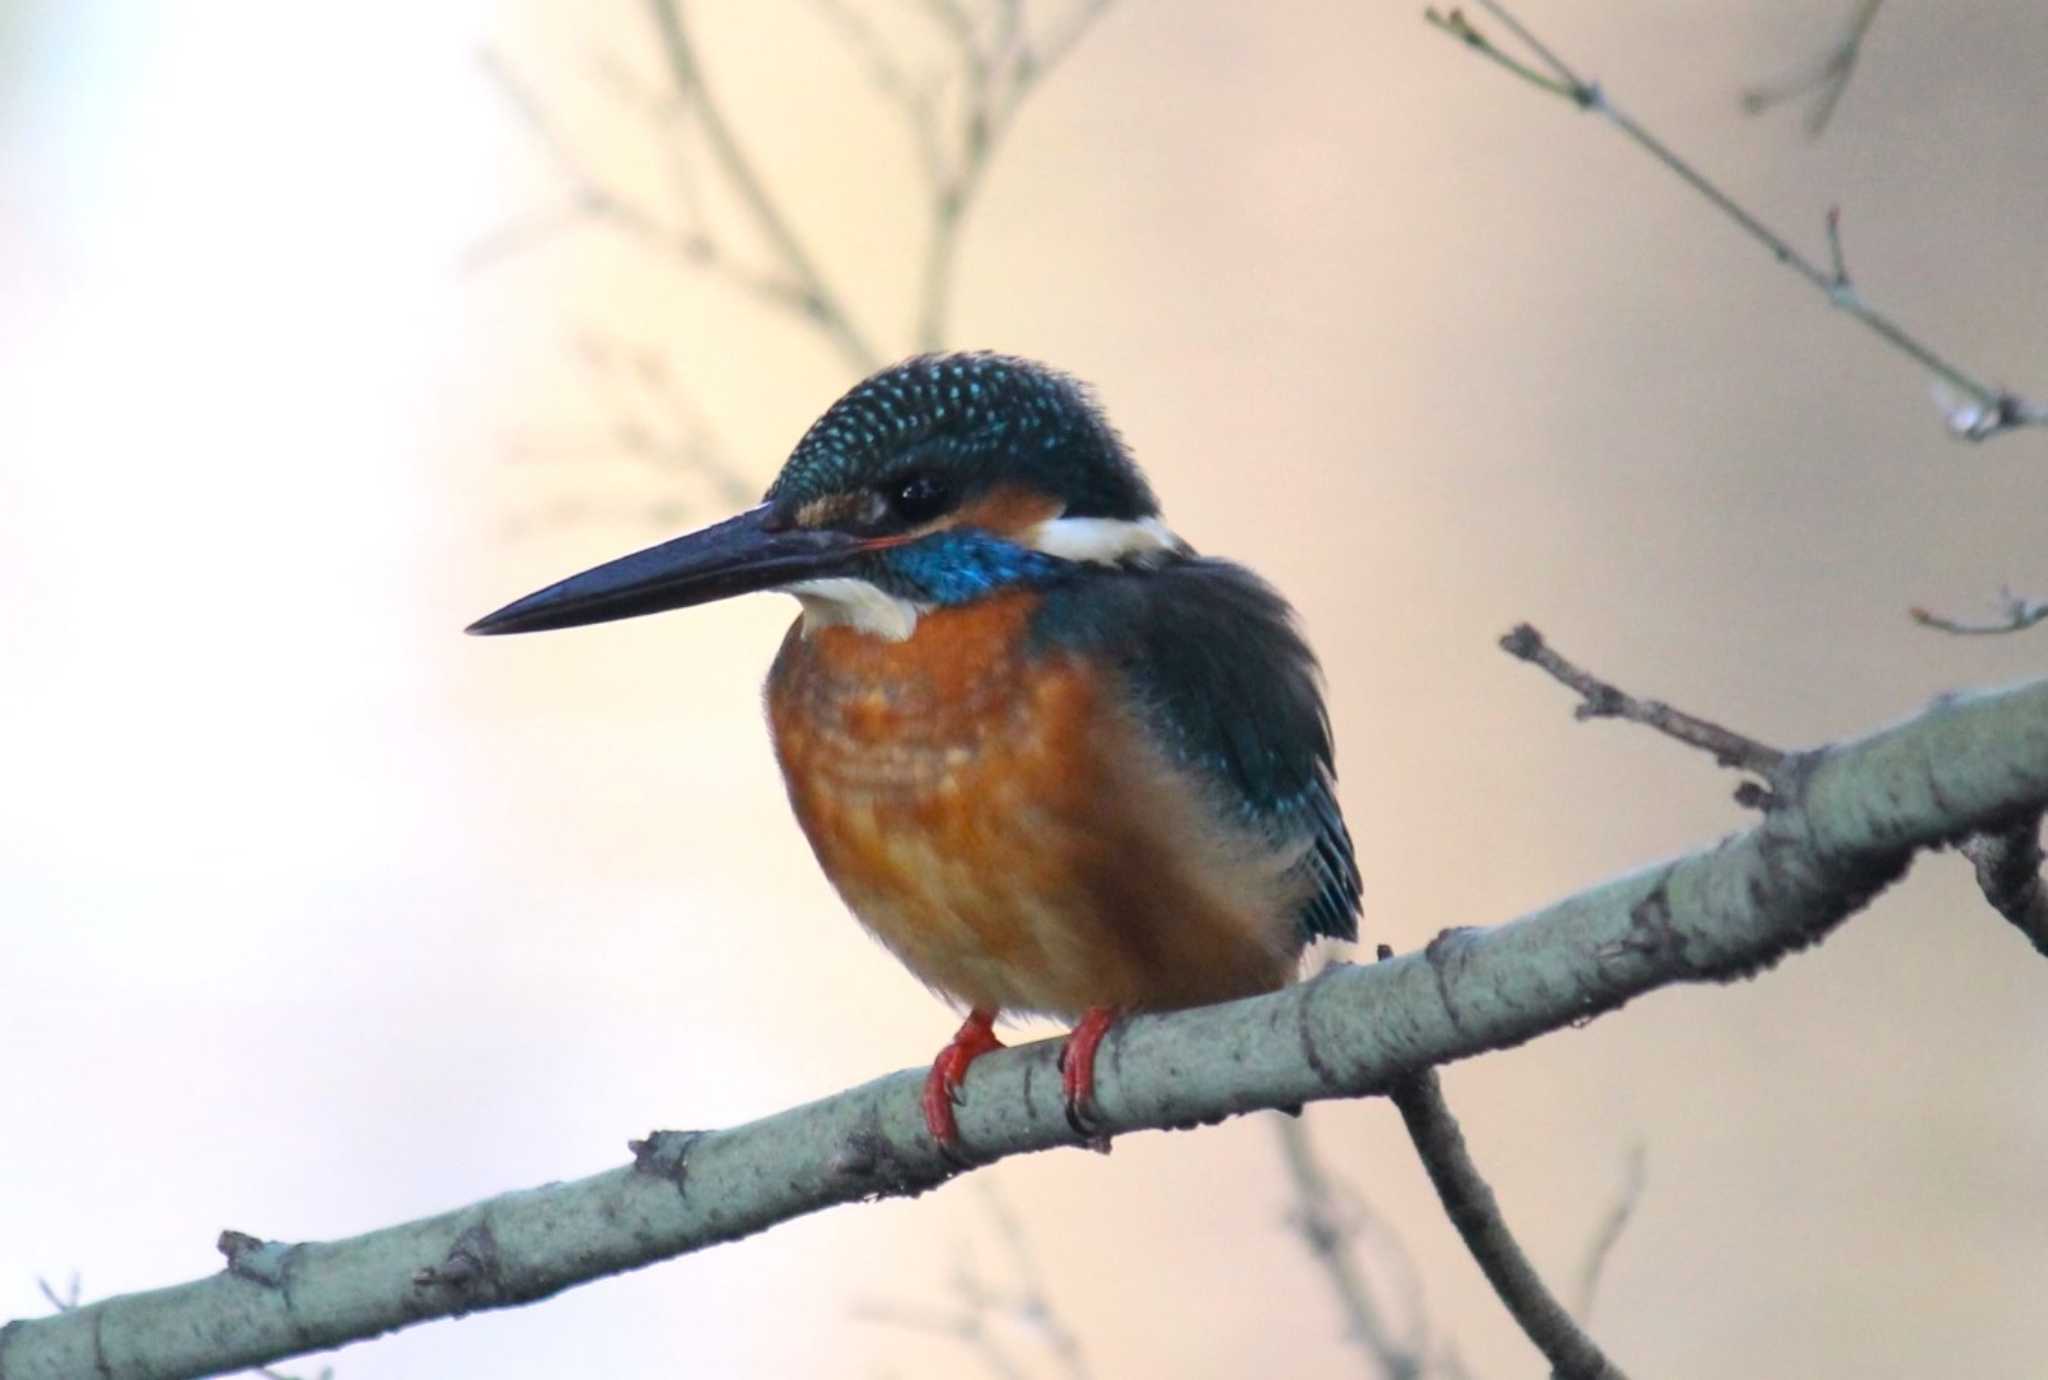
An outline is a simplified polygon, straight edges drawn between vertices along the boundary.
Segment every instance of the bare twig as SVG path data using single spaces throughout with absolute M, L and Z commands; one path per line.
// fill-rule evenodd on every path
M 990 1319 L 986 1309 L 970 1306 L 951 1309 L 923 1308 L 891 1302 L 869 1302 L 855 1305 L 854 1316 L 864 1321 L 957 1340 L 976 1354 L 985 1370 L 997 1380 L 1027 1380 L 1027 1371 L 1009 1352 L 990 1325 Z
M 595 330 L 585 329 L 574 338 L 574 352 L 594 382 L 604 391 L 611 411 L 622 420 L 615 424 L 614 441 L 626 455 L 661 470 L 696 473 L 710 482 L 723 502 L 738 503 L 750 500 L 759 487 L 731 461 L 716 438 L 716 431 L 684 383 L 676 378 L 660 350 L 608 340 Z M 653 425 L 647 420 L 650 408 L 656 417 Z
M 1009 1250 L 1018 1283 L 1009 1293 L 986 1284 L 968 1259 L 962 1261 L 951 1279 L 957 1303 L 949 1309 L 880 1301 L 856 1304 L 856 1318 L 952 1338 L 973 1349 L 985 1369 L 999 1380 L 1022 1380 L 1029 1372 L 1003 1343 L 995 1323 L 1006 1319 L 1037 1335 L 1069 1380 L 1090 1380 L 1091 1372 L 1079 1340 L 1051 1305 L 1034 1253 L 1020 1223 L 991 1183 L 982 1183 L 982 1196 L 999 1236 Z
M 1274 1120 L 1296 1201 L 1289 1218 L 1329 1283 L 1347 1322 L 1347 1335 L 1365 1354 L 1381 1374 L 1392 1380 L 1412 1380 L 1423 1373 L 1423 1360 L 1416 1347 L 1394 1338 L 1351 1251 L 1355 1230 L 1343 1214 L 1336 1189 L 1314 1153 L 1302 1119 L 1287 1117 Z
M 1639 1141 L 1630 1148 L 1624 1162 L 1623 1178 L 1615 1200 L 1590 1241 L 1581 1267 L 1575 1314 L 1581 1324 L 1590 1324 L 1598 1289 L 1607 1261 L 1630 1221 L 1642 1195 L 1646 1182 L 1646 1149 Z
M 71 1274 L 66 1292 L 60 1295 L 45 1277 L 38 1276 L 36 1281 L 40 1292 L 56 1311 L 60 1313 L 71 1311 L 81 1305 L 81 1281 L 79 1273 L 75 1271 Z
M 1956 635 L 2002 635 L 2022 631 L 2048 620 L 2048 600 L 2029 599 L 2002 586 L 1996 603 L 2003 615 L 1993 622 L 1966 622 L 1939 615 L 1919 606 L 1909 610 L 1910 616 L 1924 626 Z
M 924 93 L 926 84 L 914 79 L 877 31 L 864 12 L 843 0 L 810 0 L 813 6 L 835 29 L 844 43 L 860 62 L 875 90 L 909 116 L 928 110 L 928 96 Z
M 927 8 L 946 31 L 959 54 L 963 89 L 959 150 L 953 158 L 931 164 L 935 171 L 930 237 L 920 277 L 916 334 L 919 349 L 934 350 L 944 343 L 960 230 L 994 156 L 1027 95 L 1054 70 L 1109 7 L 1113 0 L 1083 0 L 1037 44 L 1026 39 L 1022 26 L 1022 6 L 1012 0 L 1001 7 L 994 36 L 984 44 L 971 18 L 955 0 L 928 0 Z
M 1806 134 L 1812 139 L 1822 135 L 1853 75 L 1864 40 L 1882 4 L 1882 0 L 1859 0 L 1842 35 L 1831 48 L 1785 78 L 1746 89 L 1741 96 L 1742 110 L 1751 115 L 1760 114 L 1781 103 L 1808 93 L 1816 94 L 1804 120 Z
M 2019 929 L 2041 954 L 2048 955 L 2048 886 L 2042 875 L 2043 854 L 2040 839 L 2042 816 L 2036 812 L 2005 831 L 1974 834 L 1960 848 L 1973 864 L 1979 884 L 1988 902 Z
M 1070 1380 L 1088 1380 L 1092 1373 L 1079 1339 L 1052 1304 L 1034 1251 L 1020 1221 L 991 1181 L 981 1183 L 983 1201 L 1008 1249 L 1020 1287 L 1011 1308 L 1020 1320 L 1040 1334 Z
M 1623 1380 L 1624 1373 L 1607 1358 L 1545 1286 L 1506 1225 L 1493 1192 L 1473 1162 L 1457 1124 L 1444 1100 L 1437 1072 L 1430 1070 L 1395 1085 L 1390 1092 L 1445 1210 L 1503 1304 L 1560 1377 L 1570 1380 Z
M 681 97 L 692 104 L 714 159 L 798 289 L 801 307 L 857 373 L 870 373 L 882 363 L 881 355 L 853 323 L 837 295 L 830 289 L 789 222 L 773 201 L 709 89 L 683 23 L 680 0 L 648 0 L 661 33 L 670 71 Z
M 685 179 L 685 202 L 689 221 L 679 228 L 666 223 L 660 215 L 604 184 L 578 157 L 543 102 L 492 50 L 479 53 L 480 67 L 551 159 L 570 190 L 565 204 L 521 216 L 476 240 L 460 259 L 465 271 L 480 271 L 509 256 L 539 247 L 564 231 L 589 223 L 605 224 L 690 267 L 715 274 L 773 308 L 812 315 L 805 287 L 785 276 L 761 271 L 734 258 L 716 239 L 703 230 L 693 191 Z M 621 95 L 621 81 L 607 63 L 597 69 L 608 88 Z
M 1520 60 L 1498 46 L 1458 9 L 1425 11 L 1425 20 L 1472 50 L 1541 89 L 1603 117 L 1767 249 L 1774 257 L 1823 293 L 1829 302 L 1929 371 L 1954 399 L 1939 399 L 1952 435 L 1976 442 L 2018 427 L 2048 425 L 2048 406 L 2030 402 L 2012 391 L 1985 383 L 1945 358 L 1870 304 L 1845 278 L 1809 258 L 1613 103 L 1597 82 L 1582 79 L 1495 0 L 1480 1 L 1537 59 L 1534 64 Z
M 1720 765 L 1758 774 L 1769 781 L 1788 759 L 1786 753 L 1747 736 L 1676 709 L 1659 701 L 1639 699 L 1583 670 L 1554 651 L 1535 627 L 1521 623 L 1500 639 L 1500 644 L 1509 654 L 1539 667 L 1583 698 L 1573 713 L 1578 720 L 1612 717 L 1642 724 L 1685 744 L 1710 753 Z M 1744 805 L 1760 805 L 1766 799 L 1751 790 L 1736 795 Z

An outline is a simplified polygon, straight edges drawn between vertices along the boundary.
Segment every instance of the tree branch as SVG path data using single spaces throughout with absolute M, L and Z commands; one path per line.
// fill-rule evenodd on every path
M 855 1315 L 868 1321 L 955 1339 L 979 1355 L 986 1370 L 999 1377 L 1022 1377 L 1027 1373 L 998 1338 L 996 1324 L 1006 1321 L 1038 1337 L 1069 1380 L 1092 1380 L 1092 1372 L 1078 1337 L 1055 1309 L 1044 1286 L 1043 1275 L 1022 1225 L 987 1178 L 980 1181 L 983 1200 L 1011 1258 L 1017 1285 L 1011 1289 L 990 1286 L 970 1261 L 964 1259 L 951 1280 L 957 1300 L 952 1308 L 935 1308 L 884 1300 L 857 1305 Z
M 1623 1372 L 1609 1361 L 1544 1284 L 1510 1232 L 1492 1190 L 1478 1170 L 1444 1098 L 1437 1073 L 1430 1069 L 1395 1085 L 1390 1093 L 1446 1212 L 1494 1290 L 1524 1332 L 1563 1380 L 1626 1380 Z
M 649 0 L 662 36 L 669 66 L 681 96 L 693 104 L 713 155 L 759 229 L 798 286 L 804 311 L 835 345 L 844 360 L 859 374 L 871 373 L 884 361 L 855 325 L 768 192 L 740 146 L 719 105 L 712 98 L 682 20 L 679 0 Z
M 1818 93 L 1803 122 L 1809 139 L 1822 135 L 1855 71 L 1864 40 L 1882 4 L 1882 0 L 1857 0 L 1856 8 L 1837 42 L 1817 59 L 1787 78 L 1750 88 L 1742 93 L 1741 104 L 1746 114 L 1761 114 L 1779 104 L 1810 92 Z
M 1753 773 L 1771 782 L 1786 766 L 1787 754 L 1740 733 L 1676 709 L 1660 701 L 1640 699 L 1587 672 L 1553 650 L 1535 627 L 1521 623 L 1500 639 L 1500 646 L 1514 657 L 1532 663 L 1581 696 L 1582 701 L 1573 714 L 1579 719 L 1611 717 L 1638 723 L 1712 755 L 1719 765 Z M 1756 807 L 1768 802 L 1769 792 L 1752 789 L 1737 790 L 1738 802 Z
M 2043 955 L 2048 955 L 2048 886 L 2042 875 L 2043 853 L 2040 841 L 2042 814 L 2035 812 L 2006 829 L 1974 834 L 1961 845 L 1961 851 L 1972 863 L 1985 898 L 2002 915 L 2012 922 Z
M 1997 603 L 2002 616 L 1994 622 L 1970 622 L 1955 619 L 1918 607 L 1909 610 L 1910 617 L 1924 626 L 1955 635 L 1996 636 L 2022 631 L 2048 620 L 2048 599 L 2032 599 L 2002 588 Z
M 1950 431 L 1959 438 L 1977 442 L 2019 427 L 2048 425 L 2048 405 L 2035 404 L 2010 391 L 1984 383 L 1930 348 L 1864 299 L 1840 264 L 1838 232 L 1830 231 L 1835 263 L 1831 268 L 1822 268 L 1609 100 L 1598 83 L 1581 78 L 1495 0 L 1477 0 L 1537 59 L 1534 64 L 1520 60 L 1497 45 L 1458 9 L 1425 11 L 1425 21 L 1532 85 L 1601 116 L 1761 244 L 1778 260 L 1821 292 L 1827 300 L 1933 374 L 1938 384 L 1956 396 L 1942 401 Z
M 1639 1142 L 1632 1147 L 1626 1158 L 1622 1183 L 1615 1200 L 1589 1243 L 1580 1269 L 1575 1314 L 1581 1323 L 1589 1323 L 1607 1261 L 1633 1216 L 1646 1184 L 1646 1148 Z
M 949 165 L 942 157 L 927 164 L 935 170 L 930 235 L 919 281 L 916 336 L 920 350 L 937 350 L 945 341 L 960 231 L 991 163 L 1026 96 L 1066 57 L 1113 0 L 1082 0 L 1040 44 L 1024 39 L 1020 5 L 1005 6 L 994 41 L 985 49 L 970 18 L 951 0 L 938 0 L 928 6 L 960 53 L 964 106 L 958 159 Z
M 1756 826 L 1697 852 L 1615 879 L 1494 929 L 1447 929 L 1423 949 L 1376 965 L 1333 967 L 1310 982 L 1262 998 L 1129 1020 L 1106 1040 L 1097 1068 L 1101 1133 L 1190 1126 L 1249 1111 L 1387 1091 L 1431 1066 L 1500 1049 L 1591 1019 L 1661 986 L 1748 976 L 1821 939 L 1903 873 L 1917 852 L 2048 807 L 2048 679 L 2004 691 L 1946 697 L 1903 725 L 1789 759 L 1773 806 Z M 183 1285 L 120 1297 L 0 1329 L 0 1380 L 171 1380 L 317 1351 L 435 1318 L 523 1303 L 605 1276 L 741 1237 L 840 1203 L 925 1191 L 960 1172 L 928 1137 L 919 1105 L 924 1071 L 916 1068 L 728 1131 L 658 1134 L 637 1145 L 637 1163 L 343 1240 L 292 1244 L 225 1235 L 226 1271 Z M 959 1117 L 963 1139 L 983 1160 L 1083 1143 L 1066 1118 L 1053 1040 L 977 1060 Z
M 1302 1118 L 1288 1117 L 1274 1120 L 1284 1159 L 1298 1199 L 1291 1220 L 1304 1239 L 1309 1252 L 1328 1279 L 1347 1324 L 1347 1335 L 1389 1380 L 1414 1380 L 1424 1372 L 1420 1349 L 1397 1340 L 1379 1310 L 1350 1250 L 1352 1231 L 1343 1219 L 1335 1188 L 1313 1152 Z

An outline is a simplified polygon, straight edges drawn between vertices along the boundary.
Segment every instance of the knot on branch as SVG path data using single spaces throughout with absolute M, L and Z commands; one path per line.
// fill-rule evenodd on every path
M 679 1195 L 687 1196 L 688 1157 L 694 1146 L 709 1133 L 701 1130 L 678 1131 L 672 1130 L 654 1130 L 644 1139 L 628 1140 L 627 1147 L 634 1158 L 634 1171 L 666 1178 L 673 1184 Z
M 880 1105 L 870 1108 L 861 1125 L 847 1134 L 827 1160 L 827 1171 L 843 1184 L 853 1187 L 863 1202 L 893 1197 L 914 1197 L 949 1180 L 954 1174 L 975 1165 L 949 1155 L 936 1165 L 929 1156 L 910 1153 L 890 1139 L 882 1129 Z
M 224 1229 L 217 1238 L 216 1249 L 225 1257 L 228 1274 L 271 1288 L 283 1289 L 288 1282 L 286 1276 L 291 1254 L 296 1248 L 281 1242 L 270 1241 L 233 1229 Z
M 496 1237 L 486 1222 L 478 1222 L 462 1232 L 439 1264 L 422 1267 L 411 1278 L 417 1288 L 439 1287 L 455 1292 L 464 1303 L 485 1301 L 497 1295 L 500 1277 L 501 1259 Z M 455 1314 L 459 1317 L 466 1309 L 457 1307 Z

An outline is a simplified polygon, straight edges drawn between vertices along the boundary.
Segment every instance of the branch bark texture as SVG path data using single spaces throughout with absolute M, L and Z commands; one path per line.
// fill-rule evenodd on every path
M 1946 698 L 1905 723 L 1853 742 L 1794 756 L 1763 821 L 1708 848 L 1604 883 L 1505 925 L 1444 931 L 1421 951 L 1367 966 L 1335 966 L 1304 985 L 1253 1000 L 1129 1021 L 1103 1044 L 1096 1098 L 1103 1133 L 1187 1127 L 1254 1110 L 1386 1091 L 1429 1067 L 1526 1042 L 1676 982 L 1743 978 L 1820 939 L 1904 872 L 1918 850 L 2011 826 L 2048 806 L 2048 679 L 2000 692 Z M 662 1134 L 640 1144 L 637 1163 L 339 1241 L 289 1244 L 229 1232 L 220 1242 L 229 1267 L 192 1283 L 130 1295 L 0 1329 L 0 1380 L 166 1380 L 239 1369 L 375 1336 L 426 1320 L 532 1301 L 581 1283 L 724 1242 L 839 1203 L 928 1190 L 960 1172 L 927 1136 L 918 1103 L 924 1071 L 912 1069 L 728 1131 Z M 1081 1142 L 1065 1117 L 1053 1041 L 977 1060 L 958 1119 L 964 1139 L 982 1161 Z

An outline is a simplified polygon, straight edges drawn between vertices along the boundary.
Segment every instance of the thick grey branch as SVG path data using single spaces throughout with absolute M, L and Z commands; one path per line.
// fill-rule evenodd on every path
M 1099 1130 L 1107 1134 L 1196 1125 L 1252 1110 L 1386 1091 L 1432 1066 L 1520 1043 L 1601 1014 L 1665 985 L 1748 976 L 1817 941 L 1904 872 L 1916 852 L 2048 808 L 2048 679 L 2005 691 L 1947 698 L 1902 725 L 1788 762 L 1785 787 L 1761 822 L 1706 849 L 1624 876 L 1492 929 L 1448 929 L 1421 951 L 1364 967 L 1339 966 L 1300 986 L 1252 1000 L 1131 1020 L 1108 1038 L 1098 1061 Z M 839 1203 L 925 1191 L 957 1173 L 924 1130 L 918 1068 L 727 1131 L 650 1137 L 637 1165 L 495 1198 L 452 1212 L 335 1242 L 235 1244 L 232 1268 L 184 1285 L 120 1297 L 0 1329 L 0 1380 L 100 1375 L 105 1380 L 165 1380 L 245 1367 L 352 1342 L 423 1321 L 526 1302 L 605 1276 L 744 1236 Z M 1054 1041 L 991 1055 L 975 1063 L 959 1118 L 963 1139 L 983 1160 L 1080 1143 L 1063 1108 Z
M 1547 1288 L 1508 1229 L 1494 1193 L 1477 1168 L 1443 1096 L 1439 1076 L 1432 1068 L 1394 1086 L 1391 1094 L 1445 1210 L 1499 1298 L 1562 1380 L 1625 1380 L 1624 1373 L 1607 1358 Z

